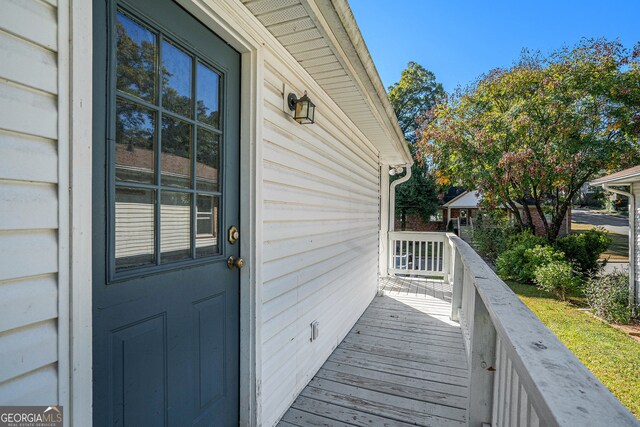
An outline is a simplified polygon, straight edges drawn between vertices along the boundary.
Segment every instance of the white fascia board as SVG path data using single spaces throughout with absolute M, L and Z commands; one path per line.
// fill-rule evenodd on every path
M 588 185 L 594 187 L 601 187 L 603 184 L 619 186 L 628 186 L 634 183 L 640 182 L 640 173 L 635 173 L 629 175 L 615 178 L 608 180 L 604 180 L 600 179 L 589 182 Z
M 396 166 L 413 164 L 413 159 L 392 107 L 388 100 L 387 95 L 373 61 L 348 4 L 346 0 L 302 0 L 303 5 L 321 32 L 331 43 L 334 51 L 354 82 L 360 89 L 374 116 L 386 132 L 390 147 L 399 156 L 389 156 L 384 154 L 384 148 L 380 147 L 382 163 Z

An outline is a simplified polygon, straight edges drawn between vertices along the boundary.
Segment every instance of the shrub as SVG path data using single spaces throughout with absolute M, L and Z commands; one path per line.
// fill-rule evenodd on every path
M 525 251 L 525 256 L 528 266 L 532 270 L 531 274 L 533 278 L 536 268 L 556 261 L 565 261 L 565 255 L 551 246 L 536 245 L 534 248 Z
M 527 231 L 525 232 L 513 235 L 507 240 L 507 249 L 498 256 L 496 260 L 496 268 L 499 275 L 504 278 L 510 278 L 518 281 L 522 283 L 528 283 L 532 281 L 534 272 L 536 266 L 530 264 L 530 257 L 536 255 L 538 252 L 526 252 L 533 249 L 537 246 L 543 246 L 544 242 L 543 238 L 536 236 Z
M 537 245 L 546 245 L 546 240 L 541 236 L 537 236 L 528 229 L 519 233 L 512 233 L 507 240 L 506 247 L 507 250 L 515 247 L 520 245 L 524 245 L 528 247 L 528 248 L 532 248 Z
M 538 288 L 554 294 L 564 301 L 568 293 L 579 286 L 581 280 L 574 273 L 573 266 L 570 262 L 561 260 L 554 260 L 550 262 L 539 266 L 535 269 L 534 276 L 534 280 Z
M 509 224 L 504 215 L 496 213 L 485 213 L 474 220 L 474 225 L 471 234 L 474 244 L 478 252 L 490 260 L 495 261 L 498 256 L 507 248 L 507 243 L 509 236 L 513 234 L 513 227 Z
M 557 239 L 555 246 L 564 253 L 567 259 L 574 263 L 577 270 L 584 276 L 595 273 L 602 267 L 598 260 L 600 255 L 608 249 L 612 241 L 606 230 L 600 227 L 596 227 L 583 233 L 570 235 Z
M 628 273 L 617 270 L 610 274 L 599 276 L 594 276 L 588 279 L 585 284 L 585 293 L 588 302 L 595 314 L 610 322 L 621 323 L 630 323 L 632 316 L 632 310 L 629 304 L 629 278 Z

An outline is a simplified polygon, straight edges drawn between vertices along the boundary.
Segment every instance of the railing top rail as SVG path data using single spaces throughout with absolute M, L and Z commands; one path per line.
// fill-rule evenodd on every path
M 516 370 L 522 375 L 522 382 L 541 411 L 540 418 L 550 425 L 596 425 L 639 426 L 639 422 L 609 391 L 559 340 L 511 290 L 467 243 L 453 234 L 447 232 L 447 237 L 451 245 L 455 247 L 472 276 L 474 285 L 485 305 L 503 345 L 507 350 Z
M 414 231 L 389 231 L 389 238 L 397 237 L 404 238 L 410 237 L 421 238 L 429 238 L 434 237 L 445 238 L 447 233 L 445 232 L 436 232 Z

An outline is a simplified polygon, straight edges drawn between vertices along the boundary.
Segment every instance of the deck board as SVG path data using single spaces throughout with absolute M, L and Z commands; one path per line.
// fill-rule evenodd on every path
M 283 427 L 300 426 L 459 426 L 466 425 L 466 411 L 468 396 L 468 368 L 460 326 L 449 319 L 451 287 L 439 280 L 419 278 L 381 278 L 379 287 L 384 295 L 375 298 L 369 307 L 282 418 L 279 425 Z

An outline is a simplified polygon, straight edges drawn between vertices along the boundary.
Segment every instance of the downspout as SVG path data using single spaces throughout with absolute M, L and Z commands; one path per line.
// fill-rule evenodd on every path
M 606 184 L 602 184 L 603 189 L 612 193 L 628 197 L 629 203 L 629 302 L 632 307 L 637 306 L 636 295 L 635 264 L 636 244 L 634 236 L 635 232 L 635 213 L 636 207 L 635 198 L 632 192 L 627 192 L 615 189 Z M 633 184 L 630 185 L 630 190 L 633 191 Z
M 389 232 L 395 231 L 395 190 L 398 185 L 403 183 L 409 180 L 411 176 L 411 164 L 407 164 L 403 167 L 406 169 L 406 174 L 401 178 L 396 180 L 391 183 L 390 192 L 390 200 L 389 207 L 390 205 L 389 222 Z

